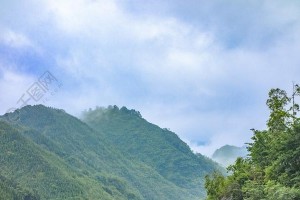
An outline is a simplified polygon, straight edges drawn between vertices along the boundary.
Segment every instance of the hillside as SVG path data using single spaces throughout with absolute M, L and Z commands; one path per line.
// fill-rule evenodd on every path
M 229 145 L 225 145 L 215 151 L 212 156 L 212 159 L 221 164 L 222 166 L 226 167 L 232 164 L 234 164 L 235 160 L 239 157 L 243 157 L 247 156 L 248 152 L 246 146 L 240 147 Z
M 180 140 L 176 134 L 166 129 L 163 129 L 146 121 L 138 111 L 130 110 L 125 107 L 120 109 L 116 106 L 111 106 L 107 108 L 98 108 L 84 113 L 83 118 L 84 121 L 97 131 L 105 133 L 104 136 L 106 140 L 113 144 L 120 151 L 124 153 L 124 155 L 132 160 L 143 162 L 154 169 L 163 177 L 178 187 L 183 189 L 196 196 L 204 196 L 205 194 L 200 188 L 202 188 L 204 183 L 204 176 L 220 168 L 215 163 L 208 159 L 195 155 L 190 149 L 187 144 Z
M 141 140 L 137 139 L 141 144 L 138 149 L 132 149 L 131 153 L 124 151 L 107 136 L 114 134 L 109 130 L 122 130 L 124 127 L 108 123 L 114 120 L 117 115 L 124 120 L 124 124 L 130 124 L 131 120 L 135 121 L 137 116 L 129 114 L 126 120 L 121 112 L 107 119 L 107 127 L 114 126 L 106 130 L 97 129 L 68 114 L 62 110 L 50 108 L 40 105 L 35 106 L 27 106 L 15 112 L 0 117 L 1 125 L 1 164 L 0 177 L 4 177 L 7 183 L 12 182 L 18 186 L 10 187 L 8 183 L 0 185 L 0 196 L 27 195 L 40 199 L 121 199 L 165 199 L 192 200 L 204 197 L 203 182 L 203 176 L 219 167 L 211 161 L 198 159 L 189 149 L 174 133 L 162 134 L 167 131 L 151 124 L 156 130 L 161 132 L 156 139 L 157 145 L 151 149 L 149 145 L 155 143 L 152 137 L 147 138 L 143 136 L 143 126 L 146 121 L 139 117 L 142 121 L 135 123 L 135 130 L 141 134 Z M 18 121 L 10 121 L 10 119 L 17 119 L 10 116 L 18 114 Z M 159 151 L 163 153 L 155 158 L 150 156 L 158 153 Z M 161 157 L 165 153 L 168 157 Z M 189 177 L 198 177 L 193 180 Z M 168 166 L 158 167 L 164 164 Z M 99 122 L 101 126 L 105 123 Z
M 97 198 L 101 197 L 101 199 L 113 199 L 110 195 L 106 193 L 101 185 L 83 173 L 79 173 L 75 171 L 65 162 L 53 153 L 46 150 L 29 139 L 25 136 L 23 130 L 18 130 L 4 122 L 0 122 L 0 133 L 1 131 L 0 146 L 1 150 L 0 175 L 4 181 L 2 182 L 4 194 L 2 192 L 0 200 L 7 196 L 7 199 L 75 199 L 75 197 L 81 197 L 85 199 Z M 26 130 L 27 134 L 32 130 Z

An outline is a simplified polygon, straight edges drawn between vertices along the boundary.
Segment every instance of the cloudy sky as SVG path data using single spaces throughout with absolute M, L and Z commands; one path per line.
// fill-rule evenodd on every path
M 196 151 L 209 155 L 217 148 L 225 144 L 242 145 L 249 140 L 252 134 L 250 128 L 263 129 L 268 116 L 268 111 L 265 104 L 269 88 L 279 87 L 291 92 L 293 81 L 300 83 L 300 0 L 253 0 L 249 1 L 229 0 L 225 1 L 217 0 L 210 1 L 204 0 L 71 0 L 54 1 L 50 0 L 0 0 L 0 114 L 4 114 L 8 109 L 22 106 L 20 98 L 28 100 L 28 104 L 43 104 L 64 109 L 68 112 L 77 116 L 85 109 L 97 106 L 118 105 L 139 110 L 145 119 L 162 127 L 169 128 L 176 133 Z M 49 71 L 62 85 L 54 94 L 48 95 L 47 101 L 30 99 L 27 91 L 45 72 Z

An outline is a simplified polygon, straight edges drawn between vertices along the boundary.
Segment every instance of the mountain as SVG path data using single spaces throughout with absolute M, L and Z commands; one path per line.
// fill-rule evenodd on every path
M 111 106 L 107 108 L 99 108 L 85 112 L 83 115 L 83 120 L 94 129 L 100 132 L 106 133 L 104 136 L 106 140 L 112 144 L 127 157 L 128 157 L 132 160 L 142 162 L 150 166 L 156 171 L 165 179 L 172 183 L 176 186 L 196 196 L 204 196 L 205 194 L 200 188 L 202 188 L 205 175 L 214 171 L 220 169 L 216 164 L 209 159 L 194 154 L 190 149 L 187 144 L 180 140 L 176 134 L 166 129 L 162 129 L 156 125 L 150 123 L 144 119 L 138 111 L 130 110 L 125 107 L 119 108 L 116 106 Z
M 113 107 L 86 112 L 82 120 L 68 114 L 63 110 L 51 108 L 40 105 L 28 106 L 11 113 L 0 116 L 0 199 L 111 199 L 120 200 L 127 199 L 134 200 L 163 199 L 194 200 L 205 196 L 203 185 L 203 177 L 214 170 L 223 170 L 211 160 L 202 158 L 192 153 L 188 146 L 179 139 L 176 134 L 147 122 L 138 112 L 124 108 L 120 109 Z
M 223 166 L 226 167 L 234 163 L 238 157 L 246 157 L 248 153 L 246 146 L 240 147 L 229 145 L 225 145 L 215 151 L 212 156 L 212 159 L 219 163 Z
M 113 199 L 105 190 L 103 185 L 88 175 L 88 171 L 81 171 L 74 165 L 70 165 L 68 156 L 62 151 L 63 147 L 60 147 L 54 140 L 48 139 L 47 131 L 39 132 L 33 129 L 15 124 L 8 124 L 5 122 L 1 122 L 1 132 L 0 145 L 1 151 L 0 176 L 11 182 L 15 182 L 13 188 L 5 183 L 5 187 L 9 187 L 13 189 L 10 195 L 16 193 L 20 196 L 16 199 L 28 199 L 27 192 L 23 195 L 19 188 L 22 190 L 28 190 L 31 195 L 38 199 L 75 199 L 75 197 L 81 197 L 81 199 L 95 199 L 99 198 L 108 200 Z M 26 117 L 30 118 L 31 115 L 22 115 L 21 118 Z M 19 112 L 22 113 L 28 109 L 25 108 Z M 49 126 L 52 126 L 49 122 Z

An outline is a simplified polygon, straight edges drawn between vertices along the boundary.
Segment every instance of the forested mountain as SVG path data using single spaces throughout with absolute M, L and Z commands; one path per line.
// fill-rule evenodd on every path
M 234 164 L 235 160 L 239 157 L 246 157 L 248 153 L 246 146 L 240 147 L 229 145 L 225 145 L 215 151 L 212 156 L 212 159 L 221 164 L 222 166 L 227 167 L 232 164 Z
M 98 109 L 85 113 L 84 122 L 68 114 L 62 110 L 50 108 L 40 105 L 28 106 L 0 117 L 0 199 L 113 199 L 118 200 L 133 199 L 166 199 L 191 200 L 203 198 L 205 194 L 203 177 L 208 173 L 221 168 L 212 161 L 193 154 L 187 145 L 180 140 L 174 133 L 160 128 L 144 120 L 138 112 L 124 108 L 110 107 L 106 109 Z M 124 137 L 119 137 L 122 133 Z
M 270 90 L 267 105 L 270 110 L 270 116 L 268 121 L 266 130 L 253 130 L 254 134 L 252 138 L 253 142 L 248 145 L 249 156 L 245 158 L 238 158 L 234 164 L 227 169 L 232 173 L 229 177 L 225 177 L 219 173 L 215 173 L 211 176 L 207 176 L 205 185 L 208 195 L 207 200 L 224 200 L 228 199 L 243 200 L 254 200 L 258 199 L 273 200 L 300 200 L 300 118 L 296 115 L 299 111 L 299 105 L 295 103 L 295 97 L 300 96 L 300 87 L 296 85 L 292 95 L 289 97 L 285 91 L 277 88 Z
M 125 156 L 133 160 L 144 163 L 151 167 L 167 180 L 178 187 L 183 189 L 196 196 L 205 196 L 199 188 L 203 184 L 203 180 L 206 174 L 210 173 L 214 170 L 217 169 L 215 164 L 202 157 L 195 155 L 185 143 L 180 140 L 176 134 L 166 129 L 162 129 L 155 125 L 150 123 L 143 119 L 140 113 L 134 110 L 129 110 L 123 106 L 120 110 L 117 106 L 106 108 L 100 108 L 93 110 L 84 113 L 84 121 L 97 131 L 105 133 L 104 135 L 105 139 L 114 145 L 119 151 L 123 152 Z

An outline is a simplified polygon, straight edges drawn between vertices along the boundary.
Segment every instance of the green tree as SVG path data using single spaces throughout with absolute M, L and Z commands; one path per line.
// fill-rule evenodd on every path
M 241 199 L 254 200 L 258 199 L 273 200 L 293 200 L 300 199 L 300 119 L 296 116 L 299 111 L 299 105 L 295 103 L 295 97 L 300 95 L 300 89 L 298 85 L 295 85 L 293 93 L 290 97 L 285 91 L 278 88 L 270 90 L 268 99 L 266 103 L 271 112 L 267 124 L 267 130 L 253 130 L 252 143 L 248 144 L 249 155 L 246 159 L 238 158 L 234 165 L 227 167 L 231 174 L 225 177 L 214 176 L 206 179 L 207 199 Z

